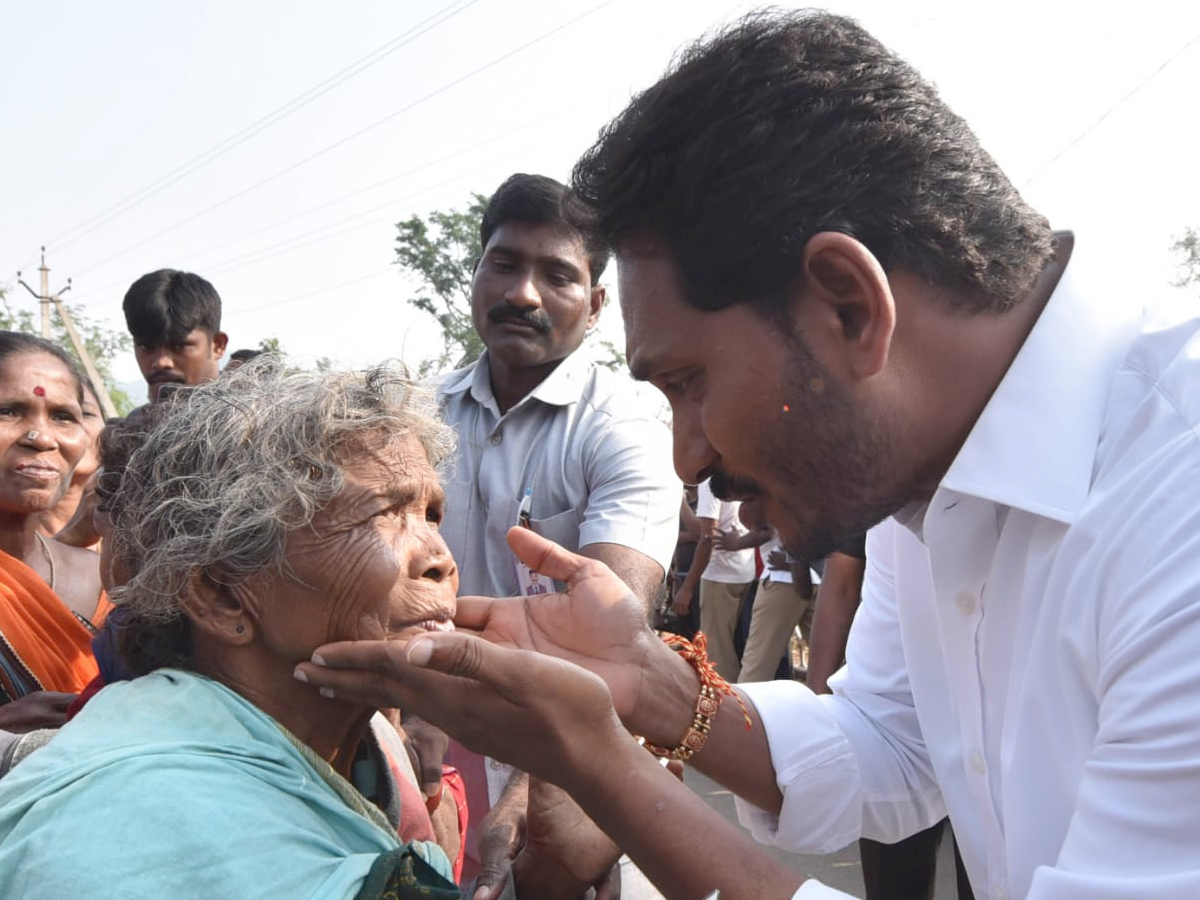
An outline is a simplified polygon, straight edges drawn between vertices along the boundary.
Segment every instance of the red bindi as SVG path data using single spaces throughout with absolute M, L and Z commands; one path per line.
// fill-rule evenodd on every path
M 36 396 L 40 397 L 44 397 L 46 394 L 45 388 L 39 385 L 34 387 L 33 392 Z

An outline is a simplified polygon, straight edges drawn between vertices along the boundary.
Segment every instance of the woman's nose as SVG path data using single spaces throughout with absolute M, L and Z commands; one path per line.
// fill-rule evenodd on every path
M 424 540 L 422 549 L 413 561 L 414 577 L 432 580 L 439 583 L 449 578 L 455 572 L 455 563 L 447 545 L 439 533 L 431 526 Z

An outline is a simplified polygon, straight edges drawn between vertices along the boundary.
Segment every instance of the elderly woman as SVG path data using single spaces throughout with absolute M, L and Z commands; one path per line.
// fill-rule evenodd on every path
M 397 637 L 452 627 L 458 574 L 438 530 L 443 501 L 435 467 L 453 443 L 429 396 L 395 373 L 289 375 L 267 362 L 182 394 L 130 459 L 112 510 L 114 567 L 129 578 L 113 595 L 123 614 L 116 644 L 126 668 L 143 676 L 103 688 L 53 740 L 0 781 L 0 896 L 30 898 L 105 895 L 117 885 L 122 896 L 366 898 L 456 895 L 445 856 L 435 844 L 398 841 L 395 821 L 372 802 L 381 751 L 367 730 L 373 708 L 325 699 L 292 677 L 293 667 L 326 640 Z
M 108 607 L 100 583 L 96 554 L 67 546 L 40 533 L 41 516 L 58 503 L 71 484 L 73 473 L 83 457 L 89 439 L 82 424 L 82 382 L 71 359 L 58 346 L 28 334 L 0 331 L 0 510 L 0 731 L 14 733 L 61 725 L 72 699 L 97 673 L 90 642 Z

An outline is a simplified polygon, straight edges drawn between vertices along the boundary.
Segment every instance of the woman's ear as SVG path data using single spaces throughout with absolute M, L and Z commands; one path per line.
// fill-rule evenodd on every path
M 239 647 L 248 644 L 254 639 L 256 620 L 243 600 L 244 591 L 237 586 L 232 587 L 218 584 L 205 573 L 195 573 L 181 605 L 185 614 L 191 621 L 197 635 L 205 635 L 210 639 Z
M 887 361 L 896 322 L 894 300 L 887 277 L 876 257 L 858 240 L 840 232 L 820 232 L 809 239 L 804 248 L 802 261 L 804 287 L 797 297 L 795 314 L 800 317 L 802 332 L 814 351 L 826 364 L 854 379 L 862 380 L 878 374 Z

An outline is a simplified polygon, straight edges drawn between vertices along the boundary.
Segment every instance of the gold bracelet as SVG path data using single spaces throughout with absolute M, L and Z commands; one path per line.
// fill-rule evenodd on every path
M 686 762 L 704 747 L 712 727 L 713 720 L 725 695 L 735 696 L 741 708 L 748 731 L 751 727 L 751 721 L 742 698 L 718 673 L 707 655 L 707 641 L 703 632 L 697 632 L 694 644 L 677 635 L 664 635 L 664 642 L 683 657 L 698 673 L 701 683 L 692 721 L 677 747 L 669 748 L 646 741 L 644 745 L 650 752 L 659 757 Z

